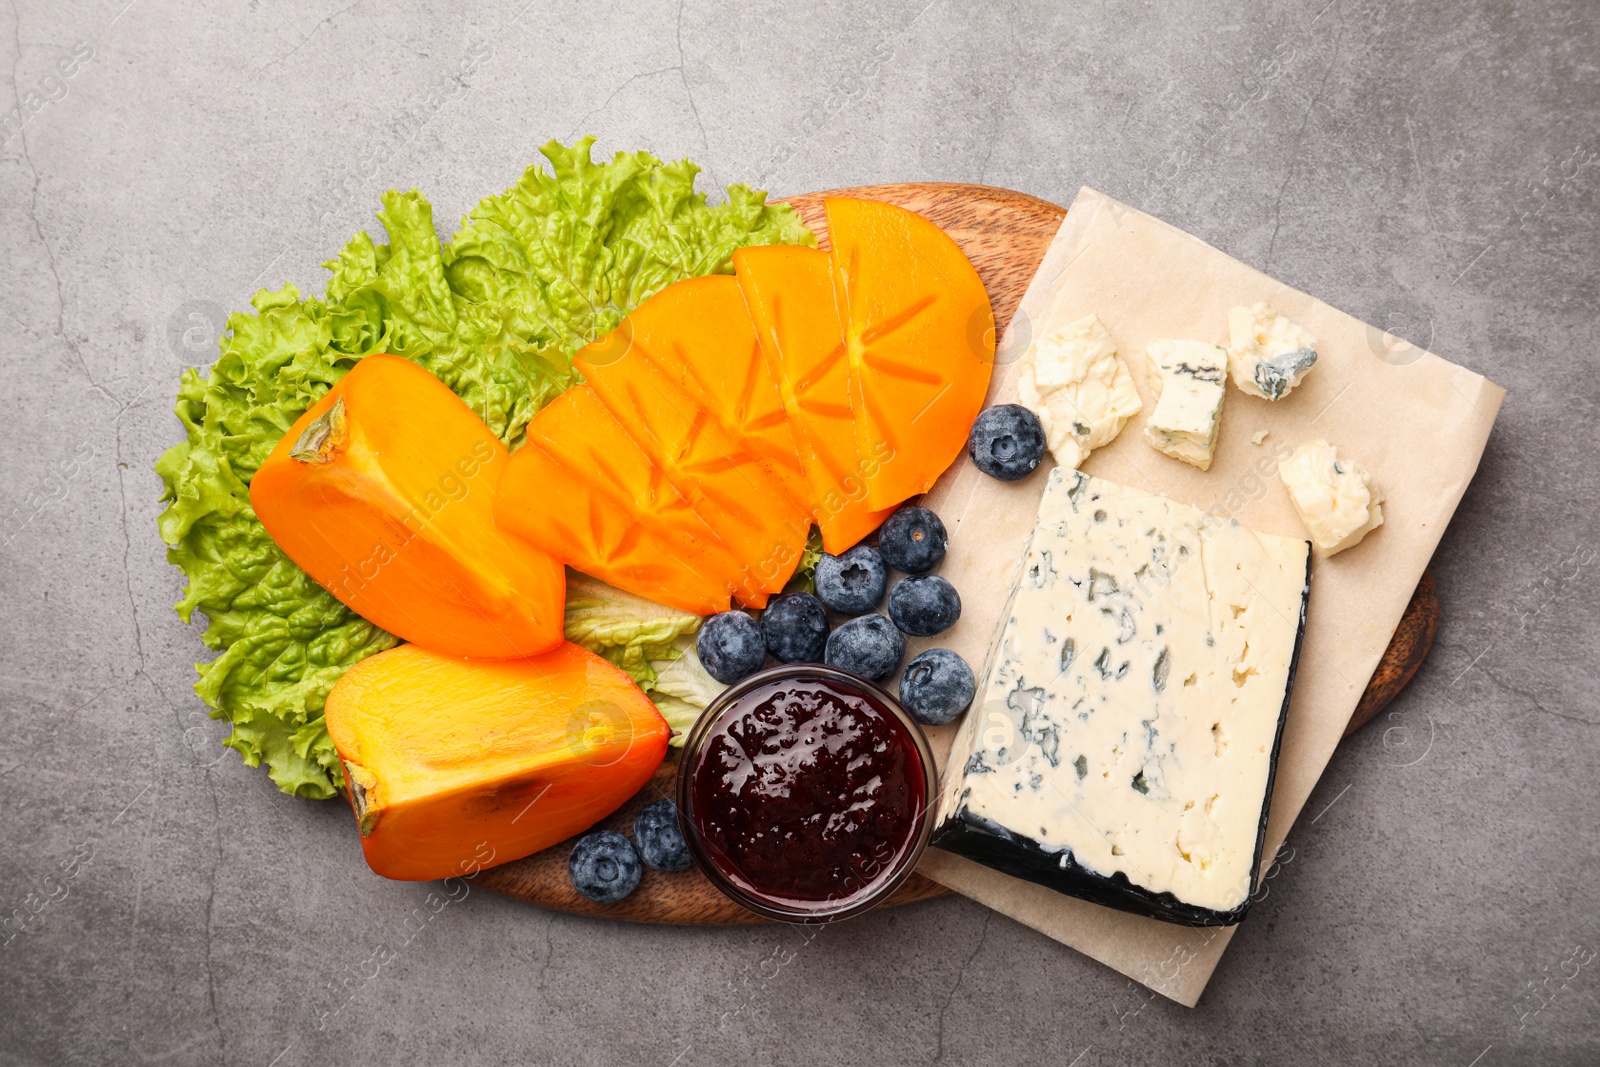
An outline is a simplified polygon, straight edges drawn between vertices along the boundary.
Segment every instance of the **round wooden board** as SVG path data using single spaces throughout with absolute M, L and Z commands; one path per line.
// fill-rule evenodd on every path
M 888 201 L 918 212 L 940 226 L 962 247 L 987 286 L 997 323 L 1009 322 L 1066 212 L 1064 208 L 1020 192 L 984 186 L 952 183 L 901 183 L 804 194 L 787 199 L 827 248 L 823 197 L 841 195 Z M 622 902 L 600 906 L 579 895 L 572 887 L 566 866 L 572 839 L 537 854 L 481 872 L 476 879 L 480 885 L 502 895 L 553 910 L 634 922 L 703 925 L 744 925 L 766 923 L 723 896 L 696 870 L 668 874 L 646 869 L 639 888 Z M 1346 737 L 1378 713 L 1411 679 L 1429 648 L 1437 626 L 1439 605 L 1432 574 L 1425 574 L 1352 718 Z M 630 834 L 636 812 L 649 801 L 674 796 L 675 759 L 669 759 L 636 797 L 599 826 Z M 934 898 L 949 891 L 917 873 L 887 903 L 891 906 Z

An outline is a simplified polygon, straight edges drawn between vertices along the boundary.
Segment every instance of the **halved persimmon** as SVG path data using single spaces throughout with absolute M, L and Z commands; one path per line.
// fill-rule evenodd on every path
M 506 448 L 468 406 L 426 369 L 396 356 L 377 354 L 366 356 L 290 428 L 251 480 L 251 505 L 278 547 L 317 582 L 358 614 L 404 639 L 449 655 L 493 658 L 542 653 L 562 640 L 565 571 L 553 557 L 498 530 L 491 518 L 494 496 L 509 459 Z
M 475 874 L 479 868 L 524 857 L 591 827 L 631 798 L 661 764 L 672 731 L 655 707 L 622 670 L 577 645 L 564 642 L 537 657 L 499 661 L 467 661 L 404 645 L 358 662 L 335 684 L 326 701 L 326 727 L 342 762 L 366 860 L 376 873 L 397 880 L 427 880 Z

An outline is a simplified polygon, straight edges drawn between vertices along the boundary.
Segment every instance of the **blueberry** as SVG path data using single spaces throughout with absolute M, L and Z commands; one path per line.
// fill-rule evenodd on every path
M 1044 456 L 1046 445 L 1044 433 L 1038 417 L 1026 408 L 1015 404 L 995 405 L 982 411 L 974 422 L 969 438 L 968 452 L 975 465 L 986 474 L 1003 481 L 1016 481 L 1031 473 L 1039 464 Z
M 817 564 L 815 574 L 816 596 L 829 608 L 844 615 L 859 615 L 873 611 L 882 600 L 887 584 L 887 568 L 879 552 L 869 546 L 858 545 L 837 556 L 823 554 Z
M 639 854 L 627 837 L 614 831 L 603 830 L 587 833 L 577 841 L 569 858 L 569 873 L 575 889 L 589 900 L 604 904 L 614 903 L 627 897 L 638 885 L 642 872 Z
M 911 661 L 903 675 L 900 684 L 900 701 L 919 723 L 932 726 L 949 723 L 970 705 L 975 695 L 975 676 L 971 668 L 961 656 L 948 649 L 934 648 L 922 652 Z
M 828 665 L 857 674 L 875 681 L 888 677 L 898 666 L 903 658 L 905 642 L 901 633 L 883 615 L 869 614 L 849 620 L 834 630 L 826 642 L 825 661 Z
M 635 819 L 633 826 L 637 849 L 645 864 L 654 869 L 665 871 L 682 871 L 690 866 L 691 858 L 678 821 L 676 805 L 672 799 L 662 799 L 648 804 L 641 809 Z
M 702 664 L 713 678 L 726 684 L 734 683 L 759 669 L 765 658 L 766 646 L 759 627 L 750 616 L 740 611 L 727 611 L 708 617 L 697 635 L 696 648 Z
M 886 563 L 908 574 L 922 574 L 936 566 L 946 553 L 947 534 L 943 523 L 932 510 L 919 506 L 907 505 L 896 510 L 881 526 L 878 535 L 878 550 Z
M 959 619 L 961 612 L 960 598 L 953 586 L 942 577 L 931 575 L 917 575 L 900 580 L 891 591 L 888 600 L 888 615 L 900 630 L 911 636 L 932 636 L 946 630 Z
M 783 663 L 821 662 L 829 630 L 827 613 L 821 601 L 811 594 L 796 592 L 779 595 L 771 600 L 762 615 L 760 624 L 766 648 L 774 658 Z

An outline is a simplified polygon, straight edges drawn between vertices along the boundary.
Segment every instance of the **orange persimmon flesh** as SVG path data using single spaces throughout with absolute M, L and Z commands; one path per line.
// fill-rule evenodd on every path
M 427 370 L 400 358 L 379 354 L 365 357 L 291 427 L 253 477 L 249 491 L 253 509 L 277 545 L 311 577 L 359 615 L 403 639 L 448 655 L 493 658 L 529 656 L 561 643 L 566 574 L 557 559 L 496 529 L 491 516 L 497 485 L 510 460 L 506 448 L 470 408 Z
M 992 307 L 977 272 L 953 240 L 925 217 L 891 204 L 851 198 L 827 198 L 824 202 L 838 301 L 845 328 L 846 352 L 857 452 L 862 457 L 883 457 L 875 469 L 864 471 L 868 506 L 883 510 L 926 490 L 963 451 L 973 420 L 982 407 L 993 367 L 994 337 Z
M 829 255 L 814 248 L 770 244 L 743 248 L 732 254 L 737 280 L 795 438 L 808 482 L 813 515 L 821 532 L 825 551 L 840 555 L 878 527 L 890 512 L 867 506 L 864 473 L 877 467 L 873 458 L 857 452 L 843 326 L 837 312 Z
M 360 661 L 329 692 L 325 713 L 328 730 L 343 764 L 366 860 L 376 874 L 400 880 L 427 880 L 474 873 L 479 868 L 527 856 L 591 827 L 631 798 L 650 778 L 664 757 L 671 731 L 654 706 L 623 671 L 577 645 L 563 642 L 540 656 L 516 660 L 467 662 L 407 644 Z
M 495 520 L 500 527 L 558 558 L 579 571 L 662 604 L 701 615 L 728 610 L 731 589 L 749 597 L 739 561 L 641 451 L 586 384 L 569 389 L 545 407 L 529 425 L 526 443 L 512 456 L 496 497 Z
M 711 408 L 725 431 L 740 439 L 778 482 L 797 512 L 803 513 L 809 492 L 801 460 L 779 391 L 746 306 L 738 281 L 733 276 L 713 274 L 668 285 L 628 315 L 630 340 L 695 399 Z
M 764 608 L 766 595 L 780 591 L 798 563 L 810 527 L 807 506 L 791 497 L 782 479 L 776 476 L 744 438 L 724 427 L 725 416 L 684 388 L 641 344 L 634 343 L 631 324 L 626 320 L 617 330 L 577 352 L 573 363 L 611 412 L 672 485 L 738 557 L 758 592 L 746 603 Z

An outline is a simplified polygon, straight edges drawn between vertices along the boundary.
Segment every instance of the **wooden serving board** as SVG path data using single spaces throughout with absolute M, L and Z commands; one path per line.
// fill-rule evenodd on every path
M 961 247 L 980 274 L 990 296 L 997 324 L 1008 323 L 1066 213 L 1065 208 L 1019 192 L 985 186 L 951 183 L 901 183 L 804 194 L 787 199 L 827 248 L 823 198 L 838 195 L 883 200 L 917 211 L 944 229 Z M 600 906 L 579 895 L 572 887 L 566 866 L 573 839 L 526 858 L 482 871 L 475 881 L 498 894 L 553 910 L 634 922 L 703 925 L 738 925 L 766 923 L 720 894 L 698 870 L 664 873 L 646 869 L 638 889 L 621 903 Z M 1430 647 L 1438 623 L 1439 603 L 1432 573 L 1425 573 L 1347 728 L 1346 737 L 1377 714 L 1412 678 Z M 674 796 L 675 758 L 670 758 L 638 795 L 599 826 L 629 834 L 637 811 L 650 801 Z M 943 896 L 948 889 L 915 873 L 887 903 L 887 907 Z

